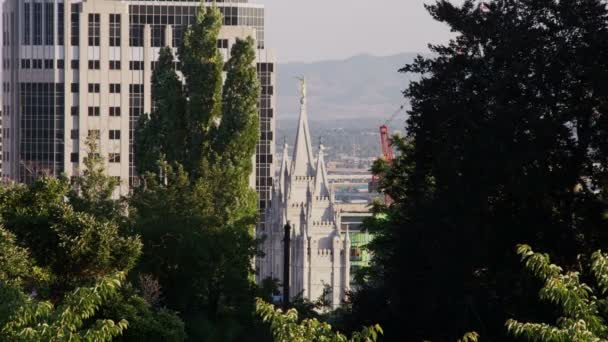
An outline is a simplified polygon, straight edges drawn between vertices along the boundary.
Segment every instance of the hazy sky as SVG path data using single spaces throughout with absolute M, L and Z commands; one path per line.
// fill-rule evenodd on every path
M 376 55 L 387 55 L 402 52 L 427 52 L 427 42 L 444 42 L 451 36 L 447 26 L 432 19 L 422 5 L 432 0 L 252 0 L 251 2 L 264 4 L 266 8 L 266 46 L 275 49 L 280 62 L 299 61 L 311 61 L 329 59 L 340 59 L 362 53 L 368 53 Z

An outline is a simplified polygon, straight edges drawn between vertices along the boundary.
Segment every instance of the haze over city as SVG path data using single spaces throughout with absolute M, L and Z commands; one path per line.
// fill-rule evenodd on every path
M 281 63 L 344 59 L 359 54 L 370 54 L 378 56 L 384 56 L 407 52 L 428 52 L 427 45 L 431 43 L 443 43 L 452 36 L 446 24 L 435 22 L 423 6 L 428 0 L 315 0 L 302 1 L 288 0 L 255 0 L 256 3 L 263 3 L 266 7 L 268 15 L 266 21 L 268 43 L 278 50 L 277 54 Z

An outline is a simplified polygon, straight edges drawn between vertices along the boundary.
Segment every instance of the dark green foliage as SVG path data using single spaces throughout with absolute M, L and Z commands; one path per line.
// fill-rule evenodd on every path
M 371 247 L 375 255 L 374 265 L 366 278 L 369 282 L 354 299 L 353 312 L 357 321 L 367 322 L 381 312 L 387 340 L 401 340 L 400 331 L 411 331 L 411 340 L 454 341 L 468 331 L 477 331 L 485 339 L 494 341 L 507 340 L 503 323 L 511 315 L 534 321 L 552 319 L 556 312 L 548 305 L 528 305 L 532 300 L 529 289 L 537 283 L 535 279 L 521 276 L 512 246 L 525 240 L 558 257 L 557 261 L 567 269 L 574 267 L 593 250 L 606 247 L 608 238 L 602 216 L 606 209 L 606 180 L 608 155 L 606 114 L 608 93 L 604 84 L 608 76 L 608 15 L 604 1 L 501 0 L 487 2 L 490 11 L 481 11 L 475 1 L 465 1 L 461 8 L 442 0 L 427 8 L 436 19 L 449 25 L 458 35 L 448 45 L 431 47 L 436 55 L 429 58 L 420 57 L 401 71 L 421 75 L 420 81 L 412 83 L 404 93 L 411 101 L 406 138 L 393 140 L 399 155 L 392 166 L 378 162 L 376 171 L 385 171 L 382 187 L 396 202 L 388 209 L 376 208 L 383 214 L 369 222 L 370 229 L 377 234 Z
M 55 338 L 105 341 L 122 334 L 128 326 L 129 333 L 123 335 L 120 340 L 139 341 L 142 336 L 148 340 L 181 341 L 185 339 L 183 322 L 175 313 L 154 307 L 142 299 L 129 285 L 118 292 L 118 288 L 124 284 L 125 273 L 133 268 L 141 252 L 141 243 L 138 237 L 129 236 L 122 226 L 127 221 L 125 208 L 122 202 L 111 197 L 118 182 L 105 174 L 103 160 L 97 152 L 96 142 L 90 138 L 88 142 L 89 151 L 82 174 L 76 177 L 73 189 L 66 179 L 43 178 L 38 180 L 31 186 L 14 186 L 0 189 L 0 217 L 8 230 L 0 228 L 0 337 L 4 340 L 40 341 Z M 47 329 L 37 323 L 49 324 Z
M 108 299 L 108 303 L 102 308 L 101 314 L 107 317 L 121 317 L 129 322 L 129 328 L 115 341 L 143 341 L 174 342 L 183 341 L 186 339 L 184 322 L 178 317 L 176 313 L 164 308 L 157 309 L 153 307 L 145 299 L 138 295 L 133 286 L 126 286 L 121 291 L 114 294 Z
M 124 320 L 114 321 L 107 319 L 92 319 L 100 306 L 121 287 L 124 280 L 124 273 L 120 272 L 109 276 L 103 276 L 91 287 L 80 287 L 63 297 L 57 306 L 49 301 L 35 299 L 24 294 L 17 288 L 0 283 L 0 301 L 3 309 L 7 307 L 11 308 L 6 317 L 0 317 L 0 340 L 7 341 L 111 341 L 115 337 L 121 335 L 128 326 L 128 322 Z M 14 294 L 7 296 L 7 289 L 12 290 Z
M 341 333 L 332 330 L 332 326 L 315 318 L 307 318 L 301 319 L 297 310 L 292 308 L 284 312 L 258 298 L 256 301 L 256 312 L 264 321 L 270 325 L 275 342 L 301 342 L 316 341 L 339 342 L 376 342 L 383 333 L 383 329 L 378 325 L 366 326 L 352 333 L 351 339 Z
M 608 259 L 600 250 L 592 254 L 590 262 L 589 273 L 592 274 L 597 286 L 593 287 L 580 280 L 580 270 L 566 272 L 560 267 L 550 263 L 550 257 L 546 254 L 535 253 L 528 245 L 520 245 L 517 249 L 527 270 L 544 283 L 539 293 L 539 298 L 544 301 L 552 303 L 559 308 L 560 313 L 555 325 L 543 323 L 523 323 L 509 318 L 506 324 L 507 329 L 511 335 L 522 341 L 556 342 L 563 341 L 605 341 L 608 336 L 607 316 L 608 304 L 605 297 L 608 292 Z
M 234 196 L 231 206 L 227 197 L 220 193 L 226 180 L 221 177 L 200 179 L 194 184 L 190 183 L 182 168 L 176 169 L 163 165 L 166 184 L 160 183 L 153 174 L 145 178 L 146 187 L 135 191 L 132 200 L 134 225 L 144 240 L 144 257 L 141 263 L 141 271 L 157 276 L 163 288 L 164 305 L 183 313 L 188 325 L 188 335 L 195 340 L 205 337 L 211 340 L 232 341 L 245 332 L 244 324 L 251 324 L 252 318 L 254 288 L 249 278 L 251 270 L 251 259 L 255 253 L 253 239 L 250 234 L 251 227 L 255 220 L 255 208 L 244 211 L 238 199 L 244 196 L 228 190 Z
M 135 139 L 137 170 L 143 174 L 147 172 L 158 172 L 157 162 L 162 159 L 184 164 L 190 156 L 189 151 L 188 119 L 186 112 L 186 103 L 182 89 L 183 85 L 174 70 L 174 57 L 170 48 L 163 48 L 160 52 L 158 63 L 153 74 L 152 83 L 152 97 L 155 110 L 149 115 L 141 115 Z
M 242 169 L 242 174 L 246 176 L 250 174 L 252 170 L 251 156 L 255 153 L 255 148 L 259 138 L 259 122 L 258 105 L 260 89 L 255 63 L 255 41 L 250 37 L 246 40 L 237 39 L 231 50 L 231 57 L 226 66 L 227 75 L 223 90 L 222 107 L 223 114 L 221 124 L 215 140 L 215 151 L 231 164 Z
M 217 41 L 222 22 L 222 15 L 216 6 L 210 7 L 200 6 L 199 12 L 194 23 L 184 34 L 182 45 L 179 49 L 179 56 L 186 83 L 186 95 L 188 99 L 187 110 L 188 124 L 187 129 L 189 137 L 188 146 L 190 153 L 186 169 L 192 176 L 196 176 L 202 158 L 207 157 L 212 139 L 211 135 L 215 132 L 217 121 L 221 119 L 222 113 L 222 81 L 223 59 L 217 47 Z
M 143 173 L 141 187 L 135 190 L 130 202 L 132 227 L 144 240 L 144 256 L 138 270 L 157 278 L 163 289 L 162 304 L 181 313 L 185 319 L 188 336 L 191 340 L 226 341 L 241 340 L 253 332 L 255 287 L 252 281 L 252 259 L 256 252 L 253 236 L 257 215 L 257 197 L 249 182 L 253 167 L 253 157 L 259 136 L 258 102 L 260 90 L 255 63 L 255 42 L 251 39 L 239 40 L 233 45 L 231 56 L 226 66 L 226 80 L 222 90 L 222 72 L 224 65 L 217 46 L 221 18 L 218 8 L 201 8 L 195 23 L 186 32 L 179 54 L 184 78 L 183 91 L 172 64 L 173 57 L 166 48 L 161 54 L 161 61 L 155 70 L 153 91 L 155 111 L 139 123 L 138 169 Z
M 0 214 L 4 220 L 6 228 L 15 234 L 19 242 L 27 247 L 39 266 L 50 269 L 54 279 L 53 289 L 54 295 L 61 295 L 77 286 L 118 271 L 126 271 L 132 268 L 140 254 L 141 244 L 138 238 L 126 236 L 115 223 L 97 219 L 92 214 L 76 211 L 68 201 L 70 186 L 66 179 L 44 178 L 36 181 L 31 187 L 19 186 L 3 190 L 0 199 L 2 203 Z

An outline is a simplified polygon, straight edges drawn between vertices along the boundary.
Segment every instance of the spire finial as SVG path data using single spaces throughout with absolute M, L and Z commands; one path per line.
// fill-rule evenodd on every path
M 301 84 L 301 104 L 304 104 L 306 98 L 307 92 L 306 84 L 306 80 L 304 76 L 297 77 Z

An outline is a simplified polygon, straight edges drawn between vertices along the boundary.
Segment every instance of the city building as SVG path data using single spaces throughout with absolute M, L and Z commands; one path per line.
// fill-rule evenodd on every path
M 116 194 L 126 194 L 138 180 L 134 165 L 134 129 L 139 116 L 151 112 L 150 84 L 155 62 L 162 47 L 168 46 L 177 51 L 185 28 L 193 22 L 201 0 L 157 0 L 153 1 L 119 0 L 5 0 L 3 7 L 3 125 L 4 149 L 2 155 L 5 176 L 15 181 L 28 183 L 40 175 L 76 175 L 87 151 L 84 142 L 89 135 L 98 136 L 101 151 L 107 162 L 109 175 L 120 178 L 121 185 Z M 255 172 L 251 178 L 260 196 L 261 230 L 273 180 L 275 81 L 275 63 L 273 55 L 264 46 L 264 6 L 241 0 L 216 2 L 224 17 L 224 24 L 217 44 L 226 60 L 236 39 L 254 35 L 257 43 L 257 66 L 262 87 L 260 99 L 260 138 L 257 148 Z M 214 1 L 207 0 L 204 6 L 212 6 Z
M 350 276 L 349 283 L 352 290 L 356 285 L 354 279 L 356 274 L 359 270 L 370 266 L 372 256 L 366 247 L 373 239 L 372 234 L 362 229 L 364 219 L 372 216 L 369 204 L 342 204 L 337 204 L 337 208 L 340 213 L 341 219 L 341 231 L 343 235 L 348 234 L 349 239 L 351 244 L 349 257 L 350 263 Z
M 289 291 L 292 298 L 299 296 L 312 301 L 316 300 L 325 295 L 325 299 L 335 308 L 341 304 L 350 286 L 350 242 L 348 229 L 343 233 L 341 229 L 341 215 L 336 205 L 334 195 L 329 182 L 324 159 L 324 147 L 320 146 L 318 156 L 314 159 L 308 123 L 306 101 L 306 84 L 302 81 L 301 109 L 293 155 L 290 160 L 287 143 L 284 148 L 280 173 L 274 187 L 271 207 L 266 218 L 267 230 L 257 232 L 264 241 L 262 249 L 266 257 L 257 259 L 258 281 L 268 278 L 274 278 L 283 284 L 284 256 L 284 226 L 289 223 L 291 230 L 290 264 L 286 265 L 289 269 Z

